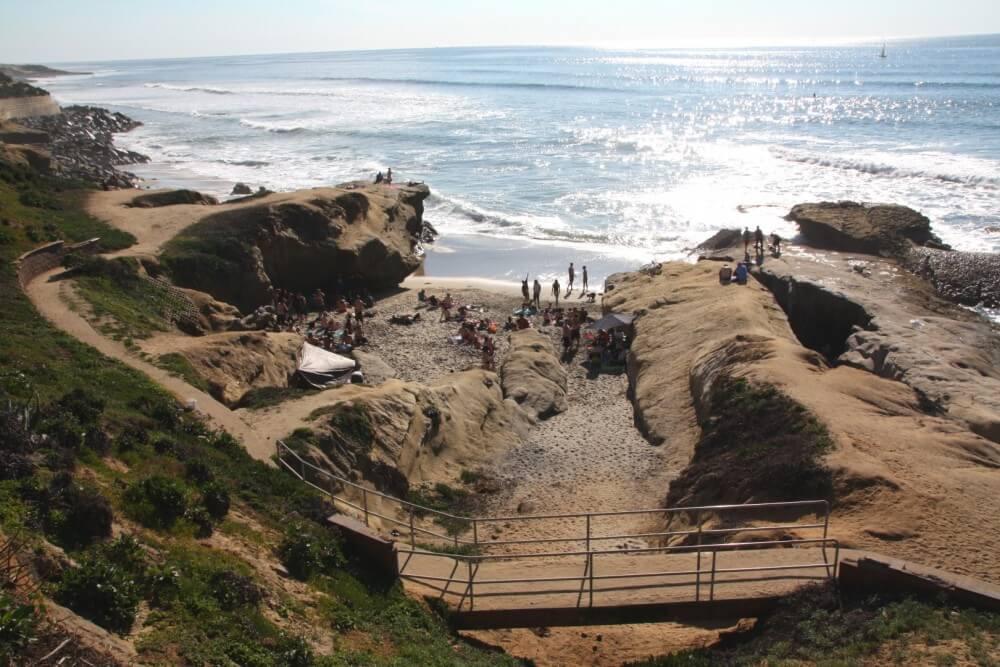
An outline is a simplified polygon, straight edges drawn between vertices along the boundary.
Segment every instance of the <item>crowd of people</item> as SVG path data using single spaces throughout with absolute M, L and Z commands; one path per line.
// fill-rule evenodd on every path
M 355 347 L 367 343 L 363 322 L 372 314 L 370 310 L 374 304 L 374 298 L 366 288 L 349 294 L 335 295 L 318 288 L 308 295 L 276 287 L 271 294 L 271 303 L 257 308 L 251 315 L 244 319 L 244 326 L 249 329 L 294 332 L 303 334 L 308 342 L 328 350 L 342 353 L 349 352 Z

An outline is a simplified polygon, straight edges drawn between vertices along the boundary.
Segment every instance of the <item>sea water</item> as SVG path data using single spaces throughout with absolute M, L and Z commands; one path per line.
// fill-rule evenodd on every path
M 391 166 L 396 181 L 425 181 L 433 190 L 425 215 L 444 235 L 427 260 L 434 273 L 519 280 L 523 274 L 562 275 L 568 258 L 591 266 L 592 284 L 609 272 L 656 260 L 681 257 L 720 227 L 756 227 L 790 237 L 796 230 L 780 217 L 798 202 L 845 199 L 902 203 L 925 213 L 942 239 L 961 249 L 1000 251 L 1000 36 L 889 42 L 887 58 L 879 58 L 881 44 L 807 48 L 609 50 L 582 48 L 463 48 L 245 56 L 170 60 L 64 64 L 93 74 L 42 81 L 61 103 L 97 104 L 121 111 L 145 123 L 118 142 L 153 158 L 134 171 L 163 185 L 194 187 L 225 197 L 236 181 L 280 191 L 366 178 Z

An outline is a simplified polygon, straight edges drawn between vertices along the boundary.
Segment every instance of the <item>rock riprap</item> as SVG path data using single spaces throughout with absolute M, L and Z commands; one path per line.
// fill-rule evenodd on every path
M 546 419 L 567 410 L 567 372 L 557 357 L 551 339 L 535 330 L 527 329 L 510 334 L 510 349 L 501 369 L 501 379 L 505 397 L 511 398 L 536 419 Z
M 269 301 L 272 288 L 282 288 L 304 293 L 320 288 L 334 290 L 342 284 L 364 285 L 372 289 L 395 287 L 420 265 L 423 201 L 430 193 L 426 185 L 392 187 L 350 184 L 333 188 L 321 188 L 271 195 L 213 212 L 179 234 L 164 249 L 162 259 L 176 284 L 208 293 L 225 302 L 232 303 L 245 312 Z

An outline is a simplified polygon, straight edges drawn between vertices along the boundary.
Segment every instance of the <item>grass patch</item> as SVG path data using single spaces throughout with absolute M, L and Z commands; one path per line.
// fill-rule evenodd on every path
M 79 276 L 76 283 L 78 293 L 87 302 L 100 330 L 107 335 L 117 340 L 145 339 L 157 332 L 169 331 L 172 327 L 170 312 L 176 306 L 175 299 L 167 290 L 140 277 L 137 261 L 130 258 L 108 260 L 98 257 L 84 259 L 77 268 Z
M 167 371 L 172 375 L 181 379 L 194 388 L 210 393 L 210 385 L 198 372 L 186 357 L 179 353 L 167 353 L 157 357 L 155 361 L 155 365 Z
M 447 534 L 453 536 L 460 535 L 471 529 L 471 522 L 461 517 L 469 515 L 474 508 L 473 503 L 473 497 L 467 490 L 455 488 L 443 483 L 437 483 L 432 486 L 427 484 L 409 489 L 406 499 L 409 502 L 429 509 L 454 515 L 456 518 L 433 515 L 434 522 L 444 528 Z M 415 516 L 426 516 L 421 512 L 415 512 Z
M 286 401 L 298 399 L 318 392 L 316 389 L 300 387 L 260 387 L 251 389 L 243 395 L 236 407 L 251 410 L 260 410 L 278 405 Z
M 757 502 L 788 501 L 831 498 L 832 494 L 832 478 L 822 459 L 833 446 L 828 430 L 809 412 L 771 384 L 751 384 L 743 379 L 722 377 L 712 386 L 710 418 L 701 424 L 702 435 L 691 461 L 678 478 L 671 483 L 666 505 L 671 507 L 737 503 L 743 503 L 752 498 Z
M 941 602 L 877 598 L 841 599 L 831 583 L 806 589 L 786 599 L 773 614 L 760 620 L 752 632 L 717 647 L 687 651 L 634 664 L 638 667 L 694 667 L 722 665 L 780 665 L 803 664 L 842 665 L 894 663 L 899 664 L 952 664 L 950 658 L 965 664 L 995 665 L 1000 648 L 1000 614 L 953 608 Z

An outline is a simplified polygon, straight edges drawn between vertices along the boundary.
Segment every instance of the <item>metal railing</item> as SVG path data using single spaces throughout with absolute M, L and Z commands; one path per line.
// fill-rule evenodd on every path
M 834 577 L 839 561 L 839 542 L 834 539 L 796 539 L 757 542 L 724 543 L 699 546 L 673 546 L 543 553 L 528 553 L 515 555 L 459 555 L 401 548 L 397 551 L 407 556 L 400 570 L 401 577 L 414 581 L 438 593 L 440 598 L 450 596 L 458 598 L 457 611 L 467 602 L 471 611 L 477 598 L 576 594 L 576 607 L 594 606 L 595 593 L 604 594 L 691 586 L 694 590 L 694 601 L 701 601 L 706 587 L 708 601 L 714 601 L 718 586 L 776 580 L 815 580 Z M 477 579 L 482 565 L 491 562 L 542 559 L 562 560 L 583 557 L 583 571 L 581 575 Z M 594 572 L 597 557 L 618 557 L 630 555 L 650 555 L 693 552 L 697 555 L 694 569 L 641 571 L 630 571 L 598 575 Z M 811 546 L 822 555 L 822 561 L 736 567 L 718 567 L 718 554 L 738 550 L 774 548 L 801 548 Z M 414 557 L 444 559 L 454 562 L 449 575 L 421 574 L 406 568 Z M 681 577 L 679 581 L 651 581 L 595 588 L 595 582 L 661 580 L 670 577 Z M 483 591 L 482 586 L 520 586 L 517 590 Z M 820 575 L 783 574 L 807 570 L 822 570 Z M 563 588 L 541 588 L 541 583 L 567 586 Z M 457 574 L 464 562 L 464 577 Z M 827 557 L 827 548 L 833 551 L 832 560 Z M 585 592 L 588 602 L 582 604 Z
M 574 583 L 573 590 L 547 590 L 545 594 L 577 593 L 579 606 L 585 593 L 591 606 L 595 594 L 646 588 L 694 587 L 694 600 L 700 601 L 705 586 L 712 601 L 718 584 L 760 579 L 760 573 L 823 569 L 826 577 L 834 577 L 839 559 L 839 543 L 829 537 L 829 503 L 825 500 L 594 512 L 468 517 L 429 508 L 374 490 L 310 463 L 281 441 L 277 441 L 277 462 L 305 483 L 330 497 L 336 509 L 353 512 L 369 527 L 377 520 L 399 538 L 406 531 L 409 548 L 397 546 L 397 552 L 405 557 L 399 569 L 400 576 L 439 592 L 441 597 L 457 595 L 459 610 L 467 601 L 471 610 L 475 599 L 505 595 L 538 595 L 537 586 L 544 583 Z M 521 559 L 583 559 L 582 575 L 535 578 L 480 579 L 476 577 L 484 564 Z M 595 561 L 615 555 L 647 555 L 674 553 L 695 553 L 694 569 L 595 575 Z M 821 554 L 822 562 L 730 568 L 717 568 L 717 554 L 738 550 L 812 547 Z M 580 522 L 573 534 L 521 539 L 482 539 L 485 527 L 496 524 L 511 525 L 571 520 Z M 665 518 L 668 528 L 675 516 L 691 519 L 684 528 L 625 533 L 617 529 L 606 535 L 595 530 L 595 523 L 607 518 L 615 529 L 624 517 L 644 516 Z M 816 521 L 752 524 L 744 521 L 734 527 L 704 527 L 704 519 L 726 513 L 781 514 L 809 515 L 818 517 Z M 733 535 L 792 531 L 821 530 L 821 537 L 731 542 L 712 542 Z M 408 570 L 414 558 L 448 559 L 451 569 L 447 577 Z M 689 577 L 683 581 L 633 584 L 627 587 L 594 587 L 594 583 L 621 580 L 662 579 L 669 577 Z M 658 542 L 657 546 L 609 548 L 602 543 L 630 539 Z M 519 548 L 529 545 L 564 545 L 560 551 L 527 552 Z M 483 591 L 484 586 L 522 585 L 519 591 Z M 426 526 L 429 520 L 453 528 L 447 534 Z M 732 579 L 731 574 L 758 573 L 757 579 Z M 719 581 L 718 574 L 728 575 L 724 582 Z M 426 538 L 438 544 L 425 544 Z

